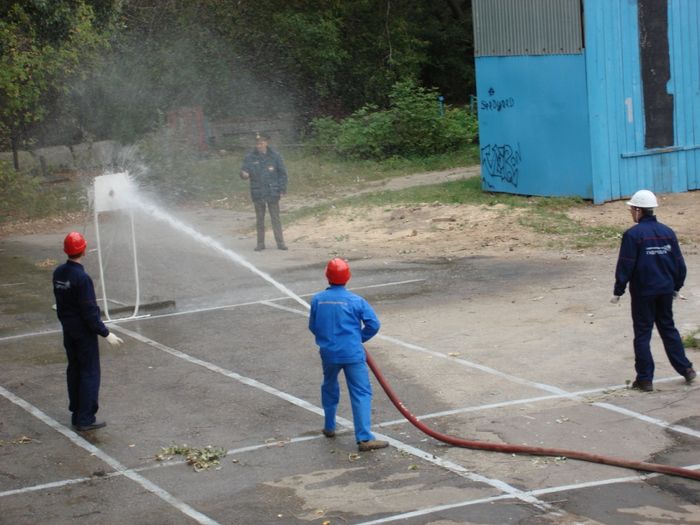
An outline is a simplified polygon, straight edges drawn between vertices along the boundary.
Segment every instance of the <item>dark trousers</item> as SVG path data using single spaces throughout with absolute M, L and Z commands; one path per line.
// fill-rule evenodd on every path
M 673 301 L 672 293 L 647 297 L 632 297 L 631 302 L 634 337 L 635 367 L 638 380 L 647 381 L 653 380 L 655 367 L 650 347 L 650 342 L 653 326 L 656 326 L 663 343 L 666 354 L 672 366 L 679 374 L 684 375 L 686 370 L 692 367 L 692 363 L 687 359 L 680 335 L 674 324 L 672 309 Z
M 69 409 L 72 413 L 71 421 L 73 425 L 84 426 L 94 423 L 96 419 L 95 415 L 98 410 L 98 397 L 101 377 L 98 342 L 96 334 L 87 334 L 76 337 L 64 334 L 64 345 L 68 359 L 67 376 L 67 381 L 69 401 Z
M 254 201 L 256 217 L 257 241 L 257 247 L 265 247 L 265 217 L 266 205 L 269 210 L 274 237 L 278 246 L 284 246 L 284 241 L 282 227 L 280 217 L 279 199 L 264 201 Z

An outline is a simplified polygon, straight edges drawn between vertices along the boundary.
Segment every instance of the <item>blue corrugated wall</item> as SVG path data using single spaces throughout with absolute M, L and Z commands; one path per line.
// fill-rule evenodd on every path
M 700 28 L 700 9 L 698 0 L 669 0 L 668 34 L 671 78 L 667 85 L 667 92 L 673 95 L 674 143 L 668 147 L 656 149 L 645 149 L 645 120 L 639 44 L 638 5 L 636 0 L 585 0 L 584 8 L 585 26 L 587 88 L 589 100 L 593 195 L 595 203 L 627 197 L 642 187 L 659 193 L 684 191 L 698 188 L 699 179 L 697 171 L 700 166 L 700 49 L 698 45 L 698 32 Z
M 579 55 L 499 56 L 477 57 L 476 64 L 483 188 L 487 190 L 528 195 L 553 196 L 580 196 L 592 199 L 591 171 L 584 55 Z
M 666 0 L 655 3 L 650 0 L 583 0 L 584 52 L 578 55 L 478 56 L 476 60 L 483 184 L 485 189 L 528 195 L 578 195 L 598 203 L 627 197 L 643 187 L 659 193 L 700 190 L 700 0 Z M 671 78 L 666 84 L 654 73 L 655 90 L 646 102 L 644 93 L 649 93 L 650 49 L 664 60 L 664 68 Z M 662 148 L 648 136 L 647 122 L 666 124 Z M 646 26 L 640 36 L 640 7 L 642 3 L 653 16 L 653 32 Z M 668 27 L 660 26 L 658 9 L 668 1 Z M 662 48 L 666 45 L 649 44 L 648 35 L 667 37 L 668 55 Z M 656 113 L 655 96 L 662 102 L 673 99 L 666 112 Z M 640 38 L 646 41 L 644 51 L 640 53 Z

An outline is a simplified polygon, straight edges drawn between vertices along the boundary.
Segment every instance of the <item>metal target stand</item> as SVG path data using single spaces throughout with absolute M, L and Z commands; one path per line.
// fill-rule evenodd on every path
M 101 175 L 94 179 L 94 199 L 93 203 L 94 211 L 94 222 L 97 246 L 99 269 L 102 291 L 102 298 L 106 320 L 112 320 L 109 310 L 109 303 L 107 295 L 99 223 L 99 214 L 104 212 L 128 210 L 130 220 L 131 236 L 131 247 L 134 265 L 134 276 L 136 291 L 133 313 L 125 319 L 141 317 L 148 317 L 148 315 L 138 315 L 140 304 L 140 285 L 138 267 L 136 237 L 133 208 L 129 200 L 129 196 L 133 196 L 133 190 L 134 186 L 127 172 Z

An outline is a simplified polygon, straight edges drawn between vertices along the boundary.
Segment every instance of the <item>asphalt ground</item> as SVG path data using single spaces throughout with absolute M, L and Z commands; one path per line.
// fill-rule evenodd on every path
M 409 524 L 700 524 L 699 482 L 566 459 L 485 452 L 452 447 L 426 436 L 403 420 L 374 379 L 373 421 L 378 438 L 390 440 L 390 448 L 358 454 L 353 437 L 349 404 L 343 384 L 337 437 L 329 440 L 321 435 L 320 364 L 303 305 L 220 252 L 169 228 L 140 218 L 137 229 L 141 305 L 175 303 L 143 317 L 109 323 L 126 343 L 113 350 L 101 341 L 102 379 L 99 416 L 109 422 L 105 429 L 79 434 L 70 429 L 60 328 L 51 307 L 50 272 L 61 258 L 62 233 L 1 239 L 0 245 L 0 524 L 190 524 L 404 523 Z M 566 256 L 545 253 L 527 258 L 485 257 L 417 261 L 351 257 L 351 288 L 371 301 L 383 323 L 381 333 L 366 346 L 406 406 L 435 430 L 466 439 L 562 448 L 700 469 L 700 385 L 688 385 L 670 369 L 656 334 L 651 342 L 658 366 L 653 394 L 629 390 L 625 384 L 634 378 L 628 303 L 609 305 L 615 254 Z M 306 301 L 324 287 L 323 270 L 328 254 L 300 250 L 252 252 L 252 239 L 227 236 L 224 217 L 189 216 L 195 228 L 246 259 Z M 102 231 L 110 307 L 133 305 L 135 292 L 128 230 L 116 219 Z M 179 457 L 156 461 L 163 447 L 181 445 L 222 447 L 228 451 L 218 467 L 196 472 Z M 698 255 L 686 254 L 690 274 L 675 316 L 680 330 L 696 329 L 700 311 Z M 96 253 L 92 251 L 85 266 L 99 285 Z M 696 352 L 689 349 L 690 360 L 700 361 Z

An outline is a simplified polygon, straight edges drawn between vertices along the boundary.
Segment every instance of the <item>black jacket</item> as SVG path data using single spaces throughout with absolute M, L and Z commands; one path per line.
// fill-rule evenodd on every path
M 97 304 L 93 282 L 80 263 L 69 260 L 56 268 L 53 274 L 53 288 L 56 301 L 57 315 L 65 332 L 73 337 L 77 337 L 96 334 L 106 337 L 110 332 L 101 319 L 100 310 Z
M 288 178 L 286 168 L 280 154 L 268 146 L 266 154 L 262 154 L 255 150 L 247 154 L 241 169 L 249 174 L 251 197 L 253 201 L 265 201 L 278 200 L 282 194 L 286 193 Z

